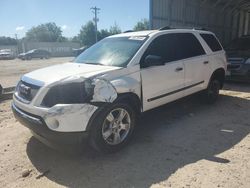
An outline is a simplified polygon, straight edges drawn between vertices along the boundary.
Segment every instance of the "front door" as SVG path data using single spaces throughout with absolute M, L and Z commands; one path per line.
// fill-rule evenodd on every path
M 176 44 L 176 39 L 175 35 L 171 34 L 166 34 L 160 36 L 153 40 L 144 54 L 141 60 L 141 71 L 143 106 L 144 111 L 151 109 L 177 99 L 183 97 L 183 93 L 182 89 L 184 86 L 184 71 L 185 73 L 183 62 L 179 60 L 176 53 L 178 49 L 175 48 Z M 152 55 L 161 57 L 166 64 L 157 66 L 150 66 L 143 68 L 142 64 L 145 63 L 145 59 L 148 55 Z

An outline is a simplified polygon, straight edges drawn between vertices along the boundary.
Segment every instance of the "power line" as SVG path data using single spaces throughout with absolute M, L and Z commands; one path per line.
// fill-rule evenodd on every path
M 95 25 L 95 35 L 96 43 L 98 41 L 97 36 L 97 23 L 99 20 L 97 16 L 98 13 L 99 15 L 99 11 L 102 9 L 95 7 L 97 6 L 91 8 L 91 9 L 94 15 L 94 20 L 93 18 Z

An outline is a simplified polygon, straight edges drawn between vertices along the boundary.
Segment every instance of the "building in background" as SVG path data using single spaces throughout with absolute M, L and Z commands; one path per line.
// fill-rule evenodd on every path
M 162 27 L 169 26 L 175 28 L 205 28 L 215 33 L 223 44 L 226 44 L 234 38 L 244 35 L 250 34 L 249 14 L 250 8 L 250 0 L 150 0 L 150 27 L 153 29 L 157 29 Z

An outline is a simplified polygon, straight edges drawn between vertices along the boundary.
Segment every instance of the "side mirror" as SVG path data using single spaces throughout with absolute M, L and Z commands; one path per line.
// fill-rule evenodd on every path
M 154 55 L 147 55 L 145 59 L 142 66 L 142 67 L 146 68 L 144 67 L 157 66 L 161 66 L 165 64 L 162 57 Z

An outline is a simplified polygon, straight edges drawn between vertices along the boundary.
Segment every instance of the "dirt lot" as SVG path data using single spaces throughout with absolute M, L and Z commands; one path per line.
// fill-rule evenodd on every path
M 43 59 L 33 59 L 28 61 L 24 61 L 19 59 L 9 60 L 0 60 L 0 83 L 4 88 L 6 87 L 10 87 L 15 86 L 18 81 L 22 75 L 33 70 L 44 67 L 61 63 L 64 63 L 73 59 L 73 57 L 65 57 L 63 58 L 52 58 L 47 60 Z
M 147 113 L 143 116 L 134 138 L 128 147 L 118 153 L 110 155 L 104 155 L 96 154 L 88 148 L 83 148 L 83 154 L 76 156 L 53 150 L 42 144 L 32 137 L 29 131 L 21 125 L 14 119 L 10 109 L 11 100 L 1 102 L 0 107 L 0 156 L 0 187 L 96 187 L 175 187 L 245 187 L 250 188 L 250 85 L 239 85 L 230 83 L 226 85 L 218 102 L 214 105 L 210 106 L 202 104 L 193 96 L 162 107 Z M 31 171 L 27 177 L 23 178 L 21 173 L 26 169 Z

